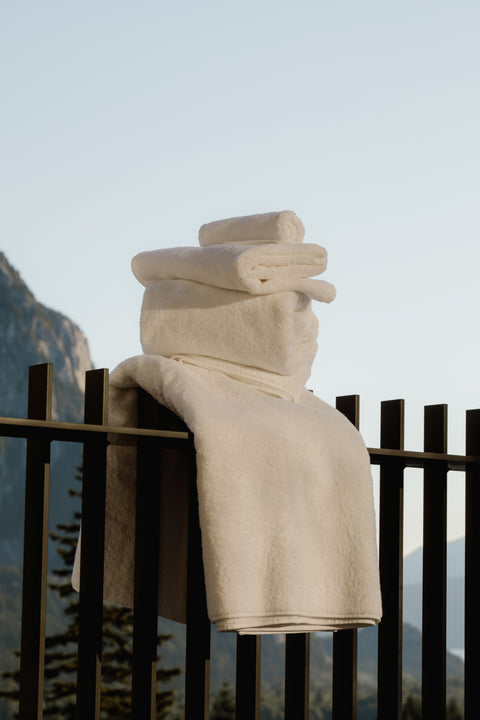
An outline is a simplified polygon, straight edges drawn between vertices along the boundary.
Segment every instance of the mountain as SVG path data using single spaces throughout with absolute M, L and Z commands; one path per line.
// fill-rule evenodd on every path
M 78 327 L 67 317 L 40 304 L 4 255 L 0 251 L 0 416 L 13 417 L 26 417 L 28 393 L 28 367 L 33 364 L 53 362 L 53 417 L 65 421 L 81 421 L 83 417 L 84 372 L 92 367 L 87 340 Z M 14 667 L 15 660 L 12 650 L 20 646 L 20 620 L 22 573 L 24 496 L 25 482 L 25 440 L 0 437 L 0 671 Z M 70 522 L 78 500 L 71 500 L 67 489 L 75 485 L 74 477 L 81 462 L 81 447 L 76 444 L 52 443 L 51 454 L 49 525 L 52 529 L 60 522 Z M 63 625 L 62 612 L 58 598 L 49 589 L 47 601 L 47 632 L 57 632 Z M 59 564 L 57 553 L 49 542 L 49 567 Z
M 465 538 L 463 537 L 447 543 L 447 578 L 464 577 L 465 547 Z M 403 576 L 403 583 L 409 585 L 416 585 L 422 583 L 423 556 L 423 550 L 421 547 L 404 557 Z
M 283 694 L 285 638 L 280 635 L 267 635 L 262 637 L 261 691 L 262 702 L 268 698 L 281 698 Z M 358 630 L 358 692 L 360 704 L 374 703 L 377 681 L 377 662 L 378 626 Z M 310 671 L 310 687 L 313 699 L 319 695 L 328 699 L 331 689 L 333 642 L 333 634 L 329 632 L 311 634 Z M 235 666 L 236 638 L 234 633 L 219 633 L 212 627 L 211 656 L 211 675 L 210 686 L 213 695 L 217 694 L 224 682 L 235 685 Z M 422 634 L 410 624 L 403 624 L 403 683 L 405 691 L 418 693 L 421 685 L 422 665 Z M 173 639 L 162 647 L 163 662 L 169 667 L 184 667 L 185 626 L 162 619 L 159 624 L 160 632 L 173 635 Z M 463 677 L 463 661 L 451 653 L 447 653 L 447 674 L 448 696 L 452 693 Z M 181 698 L 184 678 L 182 674 L 171 683 Z M 373 720 L 376 716 L 375 711 L 359 712 L 359 716 Z M 267 712 L 264 717 L 270 717 Z
M 0 416 L 27 417 L 28 368 L 30 364 L 53 362 L 53 417 L 66 421 L 81 421 L 83 416 L 84 371 L 92 367 L 87 340 L 79 328 L 69 319 L 60 313 L 46 307 L 37 301 L 18 273 L 10 264 L 4 254 L 0 252 Z M 0 438 L 0 565 L 18 566 L 22 562 L 24 485 L 25 463 L 24 454 L 25 440 Z M 63 518 L 71 516 L 72 504 L 65 490 L 72 482 L 77 468 L 81 461 L 81 450 L 77 445 L 53 443 L 51 462 L 51 499 L 50 508 L 51 528 Z
M 447 543 L 447 647 L 453 650 L 461 650 L 464 646 L 464 579 L 465 537 Z M 404 558 L 404 576 L 403 597 L 404 621 L 421 630 L 422 624 L 422 575 L 423 557 L 422 548 L 419 548 Z

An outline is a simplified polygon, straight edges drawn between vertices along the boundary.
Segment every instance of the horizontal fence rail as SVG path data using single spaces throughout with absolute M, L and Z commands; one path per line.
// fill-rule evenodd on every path
M 21 720 L 38 720 L 43 717 L 43 677 L 44 667 L 50 446 L 53 441 L 76 442 L 84 445 L 82 508 L 82 544 L 77 687 L 77 718 L 100 718 L 102 653 L 103 555 L 105 516 L 106 448 L 116 438 L 137 445 L 137 486 L 132 684 L 132 719 L 151 720 L 156 717 L 157 615 L 159 579 L 159 474 L 168 469 L 169 455 L 163 451 L 175 448 L 185 454 L 184 470 L 189 489 L 188 524 L 187 628 L 185 674 L 185 720 L 209 718 L 210 623 L 207 614 L 201 548 L 193 437 L 183 421 L 139 389 L 137 426 L 129 428 L 108 425 L 108 371 L 97 370 L 86 372 L 84 423 L 65 423 L 51 420 L 52 388 L 52 365 L 31 366 L 29 373 L 28 419 L 0 417 L 0 436 L 27 438 L 20 697 Z M 394 400 L 381 403 L 381 448 L 368 448 L 371 463 L 380 466 L 379 559 L 384 614 L 378 630 L 377 720 L 401 720 L 402 705 L 403 492 L 405 468 L 422 468 L 424 472 L 424 536 L 422 654 L 422 719 L 446 720 L 446 480 L 449 471 L 465 472 L 466 482 L 465 634 L 465 675 L 464 690 L 465 720 L 478 718 L 476 654 L 480 637 L 480 592 L 475 579 L 480 563 L 480 410 L 466 411 L 466 455 L 454 455 L 447 452 L 447 406 L 437 405 L 425 407 L 423 452 L 404 449 L 404 400 Z M 357 630 L 343 630 L 333 634 L 332 720 L 357 720 Z M 286 637 L 284 717 L 288 720 L 307 720 L 309 716 L 310 664 L 310 635 L 301 632 Z M 258 720 L 260 716 L 261 636 L 237 636 L 235 720 Z M 337 397 L 337 408 L 358 428 L 359 396 Z
M 187 440 L 189 436 L 188 431 L 173 431 L 94 424 L 35 420 L 0 416 L 0 436 L 7 437 L 30 438 L 47 438 L 49 442 L 58 441 L 84 443 L 91 435 L 99 432 L 131 438 L 133 444 L 137 437 L 162 437 L 172 439 Z M 387 448 L 374 448 L 368 447 L 368 451 L 370 456 L 371 464 L 378 465 L 387 464 L 389 460 L 394 461 L 400 461 L 404 467 L 421 469 L 433 464 L 444 462 L 450 470 L 463 472 L 480 464 L 480 455 L 467 454 L 463 455 L 444 453 L 399 450 Z M 354 398 L 358 396 L 347 396 Z
M 146 437 L 186 440 L 190 437 L 188 431 L 173 431 L 145 428 L 134 428 L 94 424 L 34 420 L 5 417 L 0 417 L 0 423 L 1 435 L 5 437 L 12 437 L 45 439 L 49 442 L 57 441 L 85 443 L 98 433 L 131 437 L 133 442 L 137 437 Z

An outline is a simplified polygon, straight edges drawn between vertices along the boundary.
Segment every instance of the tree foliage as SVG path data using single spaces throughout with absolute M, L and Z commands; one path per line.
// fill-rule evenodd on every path
M 406 699 L 402 709 L 402 720 L 421 720 L 422 716 L 422 709 L 421 702 L 420 698 L 414 695 L 409 694 Z
M 214 699 L 212 708 L 210 714 L 210 720 L 234 720 L 235 716 L 235 702 L 232 688 L 230 684 L 226 682 L 224 682 L 218 692 Z
M 79 599 L 71 584 L 71 577 L 80 525 L 80 513 L 76 511 L 71 524 L 57 524 L 57 532 L 50 533 L 62 562 L 62 566 L 52 571 L 54 576 L 48 586 L 63 600 L 66 625 L 61 632 L 47 636 L 45 642 L 45 683 L 43 716 L 52 720 L 74 720 L 76 712 L 76 687 Z M 104 604 L 103 619 L 101 720 L 131 720 L 131 687 L 133 610 L 111 604 Z M 161 656 L 159 656 L 157 675 L 157 720 L 163 720 L 174 703 L 174 693 L 161 687 L 179 673 L 180 669 L 165 669 L 160 666 Z M 19 671 L 3 673 L 3 677 L 10 680 L 10 689 L 0 692 L 0 697 L 18 701 L 19 687 Z M 167 635 L 158 635 L 158 648 L 171 638 Z M 70 489 L 71 496 L 80 497 L 80 492 Z
M 446 716 L 447 720 L 464 720 L 464 714 L 456 700 L 453 698 L 447 703 L 447 709 Z
M 421 699 L 418 695 L 409 694 L 407 697 L 402 710 L 402 720 L 421 720 L 422 716 L 422 706 Z M 446 720 L 464 720 L 464 714 L 456 700 L 452 698 L 447 702 L 446 715 Z

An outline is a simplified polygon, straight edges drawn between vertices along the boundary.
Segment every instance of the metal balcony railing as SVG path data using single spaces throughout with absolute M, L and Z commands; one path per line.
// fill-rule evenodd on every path
M 99 718 L 100 702 L 106 466 L 106 448 L 112 435 L 126 436 L 138 445 L 132 691 L 132 717 L 136 720 L 150 720 L 155 717 L 155 687 L 157 652 L 159 459 L 164 468 L 169 463 L 167 449 L 178 448 L 188 456 L 189 507 L 186 658 L 185 663 L 185 720 L 208 719 L 209 705 L 210 623 L 207 616 L 197 504 L 194 438 L 182 421 L 140 389 L 137 428 L 110 427 L 107 422 L 108 371 L 96 370 L 86 373 L 84 424 L 51 421 L 52 366 L 48 364 L 30 367 L 28 419 L 0 418 L 0 436 L 27 437 L 20 699 L 21 720 L 38 720 L 42 717 L 47 557 L 50 446 L 53 441 L 79 442 L 84 446 L 82 510 L 82 548 L 78 654 L 77 717 L 82 720 Z M 379 720 L 400 720 L 402 696 L 402 593 L 404 468 L 412 467 L 424 469 L 424 528 L 422 662 L 422 717 L 426 720 L 443 720 L 446 713 L 446 565 L 447 473 L 451 471 L 466 473 L 465 645 L 465 679 L 464 696 L 466 720 L 478 720 L 476 652 L 480 642 L 480 589 L 474 578 L 480 562 L 480 474 L 480 410 L 466 411 L 466 455 L 452 455 L 447 452 L 447 405 L 426 406 L 423 453 L 404 450 L 404 401 L 396 400 L 381 403 L 381 448 L 369 449 L 372 464 L 380 465 L 380 570 L 384 615 L 378 632 L 378 686 L 377 711 Z M 333 720 L 355 720 L 357 712 L 357 630 L 345 630 L 334 633 L 332 714 Z M 285 718 L 289 720 L 308 719 L 309 679 L 309 634 L 293 634 L 286 637 L 285 664 Z M 260 703 L 260 636 L 237 636 L 236 720 L 258 720 Z M 338 397 L 337 408 L 359 427 L 359 396 Z

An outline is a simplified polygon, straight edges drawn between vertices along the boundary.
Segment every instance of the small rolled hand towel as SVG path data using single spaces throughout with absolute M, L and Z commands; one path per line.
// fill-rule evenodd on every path
M 199 231 L 199 244 L 203 247 L 214 245 L 235 243 L 244 244 L 254 244 L 277 243 L 291 244 L 302 243 L 305 232 L 302 222 L 294 212 L 288 211 L 272 212 L 231 218 L 215 221 L 202 225 Z
M 267 295 L 257 295 L 215 287 L 187 280 L 165 280 L 150 285 L 145 289 L 140 317 L 140 336 L 143 353 L 168 357 L 179 355 L 199 355 L 240 364 L 284 375 L 292 375 L 307 362 L 311 367 L 317 347 L 318 321 L 309 300 L 303 293 L 289 292 L 274 293 Z
M 162 249 L 143 252 L 135 256 L 132 261 L 132 270 L 136 278 L 146 287 L 161 280 L 176 279 L 191 280 L 209 285 L 256 294 L 265 294 L 290 290 L 302 292 L 310 298 L 329 303 L 335 296 L 335 288 L 328 282 L 310 279 L 326 270 L 327 254 L 325 249 L 315 244 L 295 245 L 268 244 L 251 246 L 239 245 L 219 245 L 205 248 L 185 247 Z

